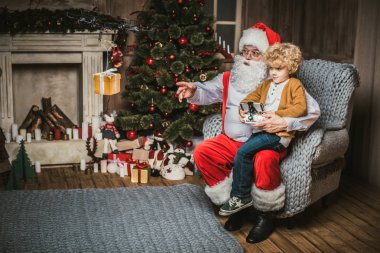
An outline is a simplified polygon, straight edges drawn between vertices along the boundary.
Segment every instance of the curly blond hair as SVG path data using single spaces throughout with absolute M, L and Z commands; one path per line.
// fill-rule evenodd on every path
M 275 43 L 267 49 L 263 56 L 264 62 L 271 68 L 287 68 L 290 74 L 295 73 L 302 64 L 302 55 L 301 51 L 299 47 L 291 43 Z

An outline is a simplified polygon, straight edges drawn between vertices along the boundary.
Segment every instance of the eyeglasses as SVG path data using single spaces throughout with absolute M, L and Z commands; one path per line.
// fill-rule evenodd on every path
M 246 56 L 258 57 L 262 55 L 262 53 L 260 51 L 256 50 L 252 51 L 247 49 L 244 49 L 239 53 L 243 56 L 248 57 Z

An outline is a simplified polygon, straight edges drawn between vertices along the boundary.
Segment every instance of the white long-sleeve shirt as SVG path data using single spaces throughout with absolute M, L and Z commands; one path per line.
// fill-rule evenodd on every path
M 228 89 L 228 95 L 226 105 L 226 113 L 224 121 L 224 131 L 226 135 L 236 141 L 245 142 L 251 135 L 257 131 L 249 124 L 241 123 L 240 121 L 238 109 L 241 99 L 242 100 L 247 96 L 249 92 L 245 93 L 242 93 L 236 90 L 230 82 Z M 193 83 L 198 87 L 193 97 L 186 100 L 190 103 L 201 105 L 207 105 L 223 101 L 223 73 L 220 73 L 212 80 L 202 83 L 199 82 Z M 287 131 L 305 131 L 320 117 L 320 109 L 318 103 L 306 91 L 307 109 L 307 115 L 299 118 L 292 118 L 286 117 L 282 118 L 287 122 Z

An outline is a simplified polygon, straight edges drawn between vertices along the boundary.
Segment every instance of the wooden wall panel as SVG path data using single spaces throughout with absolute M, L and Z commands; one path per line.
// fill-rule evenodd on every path
M 351 131 L 350 135 L 351 139 L 350 151 L 348 155 L 348 169 L 351 173 L 364 179 L 374 185 L 380 186 L 380 160 L 379 151 L 380 135 L 379 131 L 380 127 L 379 113 L 380 103 L 379 99 L 380 95 L 380 76 L 379 72 L 380 64 L 380 17 L 380 2 L 377 0 L 360 0 L 359 3 L 357 35 L 356 39 L 354 63 L 360 73 L 361 79 L 360 86 L 355 95 L 355 100 Z
M 318 1 L 310 0 L 246 0 L 244 4 L 246 8 L 243 10 L 245 19 L 242 23 L 244 29 L 258 22 L 264 22 L 278 32 L 279 32 L 284 42 L 292 42 L 300 46 L 304 54 L 305 58 L 318 58 L 343 62 L 353 62 L 358 0 L 320 0 Z

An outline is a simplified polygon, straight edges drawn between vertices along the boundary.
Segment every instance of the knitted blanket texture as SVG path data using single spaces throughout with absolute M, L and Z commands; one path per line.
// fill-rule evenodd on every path
M 243 252 L 242 248 L 232 235 L 222 228 L 214 213 L 211 203 L 201 187 L 188 184 L 166 187 L 138 187 L 98 189 L 51 190 L 31 191 L 16 191 L 0 192 L 0 252 L 108 252 L 222 252 Z

